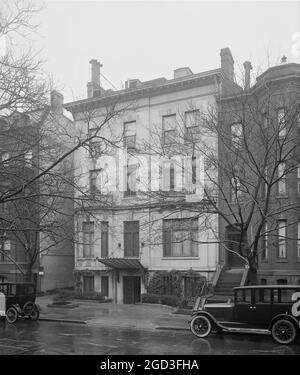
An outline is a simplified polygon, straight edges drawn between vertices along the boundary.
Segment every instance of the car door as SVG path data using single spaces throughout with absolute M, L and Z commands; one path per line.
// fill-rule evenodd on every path
M 252 289 L 248 288 L 244 288 L 246 289 L 240 289 L 236 291 L 235 302 L 235 304 L 233 314 L 233 318 L 235 322 L 241 323 L 247 325 L 251 323 L 252 311 Z
M 258 289 L 253 289 L 252 300 L 251 316 L 250 317 L 252 322 L 248 322 L 255 327 L 257 326 L 261 328 L 268 326 L 272 318 L 271 299 L 271 289 L 267 288 L 256 288 Z

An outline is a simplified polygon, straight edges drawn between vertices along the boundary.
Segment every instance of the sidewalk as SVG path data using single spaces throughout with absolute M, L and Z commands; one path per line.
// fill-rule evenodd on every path
M 86 301 L 74 300 L 73 303 L 79 307 L 71 308 L 61 307 L 59 308 L 46 306 L 52 303 L 53 296 L 42 296 L 37 298 L 36 302 L 41 307 L 40 320 L 56 321 L 65 322 L 86 324 L 98 326 L 125 328 L 150 329 L 181 330 L 189 330 L 188 321 L 190 317 L 186 315 L 174 314 L 175 308 L 167 306 L 148 304 L 137 304 L 133 305 L 127 304 L 100 303 L 95 301 Z

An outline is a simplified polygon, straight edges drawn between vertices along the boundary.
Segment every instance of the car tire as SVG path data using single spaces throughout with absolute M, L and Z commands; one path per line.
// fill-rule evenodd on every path
M 198 315 L 193 318 L 190 325 L 192 333 L 196 336 L 200 338 L 203 338 L 207 336 L 211 333 L 212 327 L 212 326 L 211 322 L 209 318 L 203 315 Z
M 26 316 L 30 316 L 34 310 L 35 308 L 35 304 L 33 302 L 29 301 L 27 301 L 24 305 L 22 309 L 22 313 Z
M 276 321 L 272 324 L 271 330 L 271 334 L 273 339 L 278 343 L 286 345 L 290 344 L 296 339 L 297 335 L 297 329 L 294 323 L 291 321 L 287 319 L 280 319 Z
M 16 308 L 12 306 L 6 310 L 6 321 L 10 324 L 14 324 L 18 319 L 18 312 Z
M 35 305 L 34 304 L 34 308 L 33 310 L 29 316 L 29 318 L 33 321 L 37 321 L 39 318 L 39 310 L 37 306 Z

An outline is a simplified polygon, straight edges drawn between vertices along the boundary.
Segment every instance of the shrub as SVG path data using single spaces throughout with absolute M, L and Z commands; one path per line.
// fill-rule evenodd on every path
M 162 295 L 161 298 L 161 303 L 165 305 L 174 306 L 174 307 L 178 306 L 180 301 L 178 297 L 177 296 L 169 295 Z
M 58 290 L 57 290 L 53 298 L 53 300 L 55 303 L 59 303 L 61 304 L 69 302 L 72 298 L 73 291 L 62 289 Z
M 156 294 L 152 294 L 148 293 L 149 294 L 142 294 L 142 302 L 144 303 L 148 303 L 159 304 L 160 302 L 160 295 Z

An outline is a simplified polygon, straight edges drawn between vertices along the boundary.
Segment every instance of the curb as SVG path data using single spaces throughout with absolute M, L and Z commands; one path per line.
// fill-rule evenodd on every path
M 179 327 L 163 326 L 158 326 L 154 328 L 157 330 L 162 330 L 177 331 L 190 331 L 190 329 L 189 328 Z
M 47 321 L 52 322 L 50 321 L 57 322 L 69 323 L 80 324 L 87 324 L 87 322 L 82 320 L 74 320 L 68 319 L 52 318 L 45 318 L 41 317 L 40 316 L 39 321 Z

